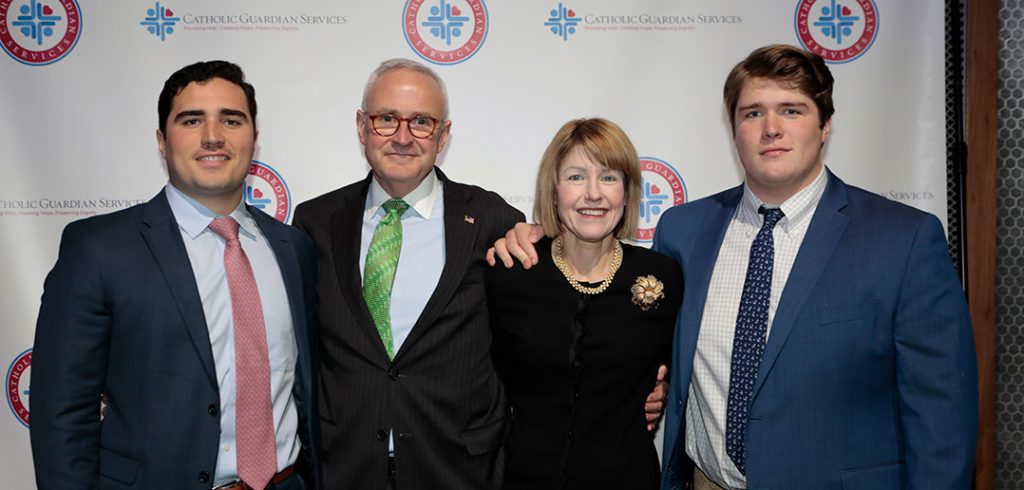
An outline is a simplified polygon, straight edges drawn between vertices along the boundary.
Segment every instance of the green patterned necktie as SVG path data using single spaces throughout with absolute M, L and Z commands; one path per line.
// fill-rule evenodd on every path
M 401 199 L 390 199 L 382 205 L 387 214 L 377 223 L 367 254 L 363 277 L 363 295 L 382 341 L 391 360 L 395 356 L 390 314 L 391 292 L 400 255 L 402 242 L 402 227 L 400 219 L 403 213 L 411 206 Z

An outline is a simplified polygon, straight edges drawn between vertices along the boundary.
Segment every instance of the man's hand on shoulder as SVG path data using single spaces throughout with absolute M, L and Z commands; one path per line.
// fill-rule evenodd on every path
M 504 238 L 498 239 L 492 247 L 487 251 L 486 258 L 489 265 L 494 266 L 499 258 L 507 269 L 514 265 L 514 259 L 520 261 L 525 269 L 529 269 L 538 263 L 537 251 L 533 245 L 544 236 L 543 228 L 539 225 L 520 222 L 507 232 Z

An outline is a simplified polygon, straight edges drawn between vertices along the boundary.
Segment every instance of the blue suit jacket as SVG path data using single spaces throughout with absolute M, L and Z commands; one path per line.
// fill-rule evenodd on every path
M 941 224 L 934 216 L 843 183 L 830 172 L 828 185 L 815 212 L 781 296 L 755 384 L 746 435 L 748 489 L 830 489 L 971 488 L 977 426 L 977 391 L 976 358 L 969 315 L 963 292 L 950 260 Z M 678 260 L 684 272 L 685 294 L 677 324 L 665 434 L 663 488 L 682 488 L 693 469 L 685 450 L 685 409 L 697 340 L 710 280 L 724 235 L 742 196 L 742 186 L 669 210 L 659 221 L 653 248 Z
M 220 428 L 218 382 L 202 303 L 179 229 L 163 192 L 149 202 L 118 212 L 70 223 L 64 231 L 57 263 L 46 279 L 33 353 L 31 441 L 38 489 L 119 489 L 142 488 L 210 489 L 217 460 Z M 299 435 L 304 447 L 300 460 L 308 469 L 314 487 L 319 488 L 318 419 L 315 415 L 317 334 L 314 329 L 316 252 L 306 235 L 250 207 L 249 211 L 275 253 L 286 288 L 298 348 L 295 393 L 299 406 Z M 108 412 L 101 423 L 99 409 L 100 393 L 109 398 Z

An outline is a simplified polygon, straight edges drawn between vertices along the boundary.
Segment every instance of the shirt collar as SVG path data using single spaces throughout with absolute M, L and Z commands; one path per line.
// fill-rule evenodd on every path
M 210 210 L 202 204 L 184 193 L 168 182 L 165 188 L 165 194 L 173 214 L 180 228 L 185 231 L 188 236 L 194 239 L 206 229 L 213 219 L 218 218 L 222 216 Z M 241 231 L 253 237 L 257 236 L 257 225 L 244 206 L 244 200 L 240 200 L 239 204 L 229 215 L 239 223 Z
M 810 184 L 788 199 L 779 206 L 785 215 L 778 224 L 787 233 L 796 226 L 810 219 L 825 189 L 828 179 L 824 164 L 818 176 Z M 767 205 L 754 194 L 746 183 L 743 185 L 743 195 L 736 216 L 742 221 L 760 227 L 763 222 L 758 212 L 759 207 L 763 205 L 768 208 L 773 207 Z
M 441 184 L 436 176 L 436 172 L 432 168 L 430 172 L 416 188 L 402 199 L 410 205 L 410 210 L 414 211 L 424 219 L 429 219 L 435 203 L 440 195 Z M 370 216 L 378 213 L 383 203 L 392 198 L 377 181 L 375 176 L 371 182 L 366 202 L 365 215 Z

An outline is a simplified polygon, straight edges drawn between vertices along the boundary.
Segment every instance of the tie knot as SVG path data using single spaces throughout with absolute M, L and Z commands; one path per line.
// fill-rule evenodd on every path
M 762 228 L 773 229 L 776 224 L 785 216 L 781 208 L 767 208 L 761 205 L 757 211 L 764 216 L 764 223 Z
M 384 208 L 388 215 L 395 215 L 400 216 L 411 206 L 403 200 L 397 198 L 393 198 L 383 203 L 382 207 Z
M 229 217 L 215 218 L 207 227 L 227 241 L 237 240 L 238 237 L 239 223 L 232 218 Z

